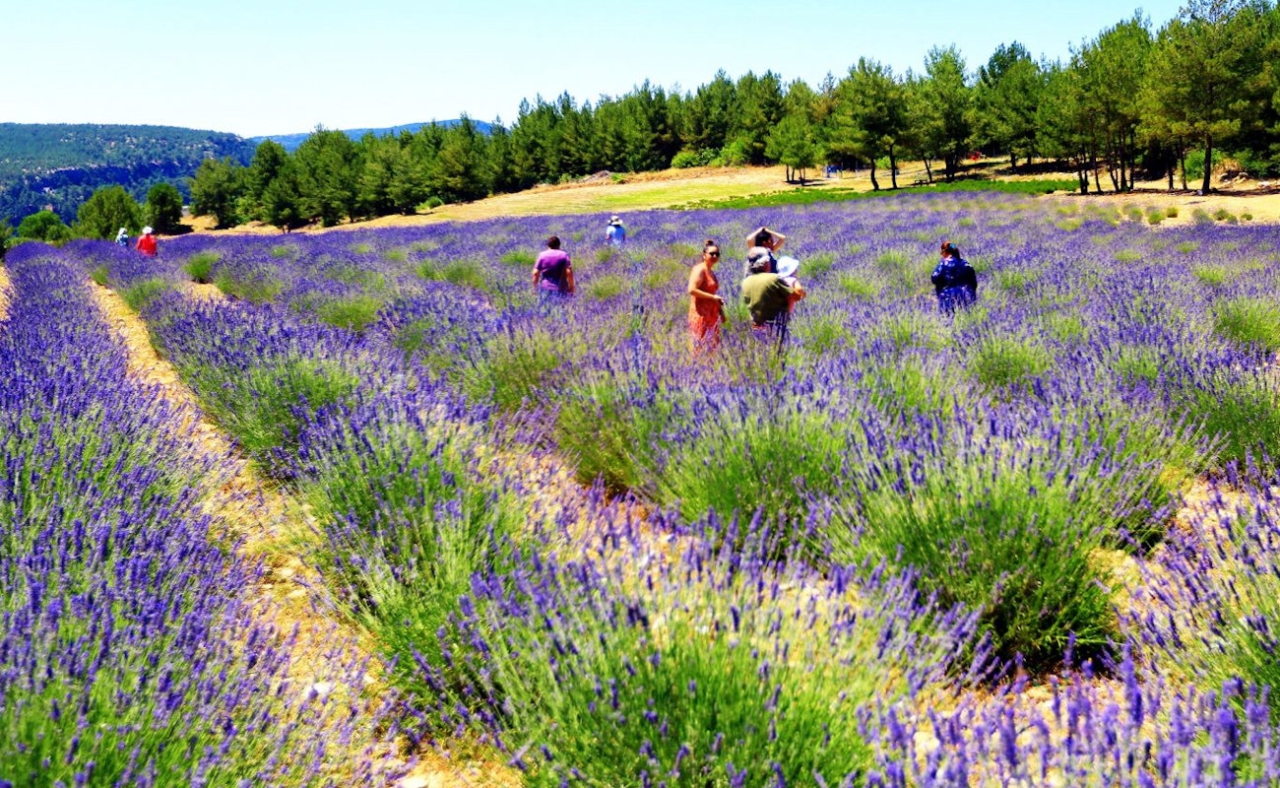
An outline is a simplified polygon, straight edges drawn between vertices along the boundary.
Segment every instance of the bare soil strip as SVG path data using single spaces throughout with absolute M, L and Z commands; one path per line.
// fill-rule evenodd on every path
M 293 550 L 316 530 L 303 506 L 277 487 L 262 480 L 221 431 L 200 413 L 193 392 L 181 381 L 172 366 L 158 356 L 142 321 L 112 290 L 90 284 L 91 293 L 106 322 L 127 350 L 129 371 L 139 382 L 153 387 L 182 414 L 173 426 L 176 432 L 187 435 L 212 458 L 225 459 L 228 472 L 211 480 L 203 504 L 204 512 L 226 527 L 240 543 L 239 553 L 250 560 L 263 560 L 266 570 L 259 585 L 250 592 L 263 620 L 284 637 L 297 630 L 289 678 L 304 690 L 326 695 L 340 691 L 331 680 L 355 657 L 370 657 L 375 651 L 366 632 L 328 616 L 321 577 Z M 397 784 L 402 788 L 435 788 L 454 785 L 495 785 L 483 775 L 489 770 L 451 762 L 440 754 L 425 752 L 416 755 L 417 766 Z M 375 672 L 365 680 L 370 692 L 386 691 Z M 211 286 L 192 293 L 193 297 L 213 298 L 222 295 Z M 396 761 L 400 756 L 387 754 L 388 763 Z M 376 672 L 377 660 L 367 660 Z M 362 756 L 353 750 L 349 755 L 354 759 Z
M 4 267 L 0 266 L 0 321 L 4 321 L 8 316 L 11 301 L 12 287 L 7 271 Z

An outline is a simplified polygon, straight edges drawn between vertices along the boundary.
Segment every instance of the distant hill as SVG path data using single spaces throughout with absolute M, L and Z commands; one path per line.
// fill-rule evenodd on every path
M 414 133 L 431 123 L 412 123 L 390 127 L 376 128 L 343 129 L 343 132 L 353 139 L 358 140 L 368 134 L 379 137 L 391 135 L 398 135 L 403 132 Z M 266 140 L 272 140 L 283 146 L 287 151 L 292 152 L 304 141 L 310 136 L 312 132 L 290 134 L 268 135 L 249 138 L 255 145 Z M 489 134 L 493 124 L 473 120 L 472 122 L 480 133 Z M 461 122 L 458 118 L 434 123 L 443 127 L 452 127 Z
M 0 220 L 7 219 L 15 226 L 23 217 L 50 206 L 69 223 L 79 207 L 99 186 L 121 184 L 140 201 L 153 184 L 170 181 L 187 197 L 187 180 L 206 157 L 229 157 L 247 165 L 257 144 L 233 134 L 164 126 L 76 124 L 28 124 L 0 123 Z

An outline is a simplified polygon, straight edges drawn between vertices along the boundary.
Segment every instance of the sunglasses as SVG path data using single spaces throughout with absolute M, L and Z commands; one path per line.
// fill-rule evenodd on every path
M 720 257 L 720 251 L 711 251 L 709 252 L 703 252 L 708 256 L 716 258 Z

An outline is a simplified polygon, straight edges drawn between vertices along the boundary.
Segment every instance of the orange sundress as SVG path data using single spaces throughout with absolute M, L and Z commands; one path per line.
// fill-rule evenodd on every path
M 688 314 L 688 324 L 690 335 L 691 350 L 696 354 L 713 350 L 718 347 L 720 340 L 720 324 L 722 303 L 698 298 L 691 296 Z M 703 263 L 699 263 L 698 269 L 691 274 L 691 283 L 695 288 L 711 294 L 718 294 L 718 280 L 714 272 Z

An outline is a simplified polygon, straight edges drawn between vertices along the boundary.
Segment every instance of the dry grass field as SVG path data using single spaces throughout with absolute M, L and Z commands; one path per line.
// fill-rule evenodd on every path
M 518 193 L 497 195 L 473 202 L 447 205 L 411 216 L 397 215 L 341 225 L 337 228 L 306 227 L 296 231 L 305 233 L 337 229 L 419 226 L 452 221 L 467 221 L 536 215 L 605 214 L 679 207 L 692 202 L 716 201 L 789 191 L 838 188 L 871 191 L 869 171 L 847 172 L 835 179 L 821 178 L 821 168 L 809 171 L 814 177 L 803 187 L 785 182 L 783 166 L 768 167 L 700 168 L 595 176 L 572 183 L 540 186 Z M 1191 191 L 1168 192 L 1163 181 L 1141 182 L 1133 193 L 1081 195 L 1062 191 L 1045 199 L 1110 204 L 1122 211 L 1167 211 L 1171 207 L 1178 210 L 1163 223 L 1175 225 L 1194 221 L 1197 208 L 1211 215 L 1222 210 L 1243 221 L 1280 223 L 1280 185 L 1249 181 L 1223 186 L 1207 197 Z M 1025 180 L 1040 177 L 1069 178 L 1071 174 L 1033 175 L 1008 175 L 1003 160 L 986 160 L 972 170 L 1003 180 Z M 899 167 L 898 186 L 908 187 L 926 180 L 926 170 L 921 162 L 907 162 Z M 277 228 L 255 222 L 220 233 L 279 234 Z M 206 216 L 184 220 L 197 232 L 211 232 L 213 222 Z M 891 181 L 883 169 L 876 174 L 882 188 L 887 189 Z

